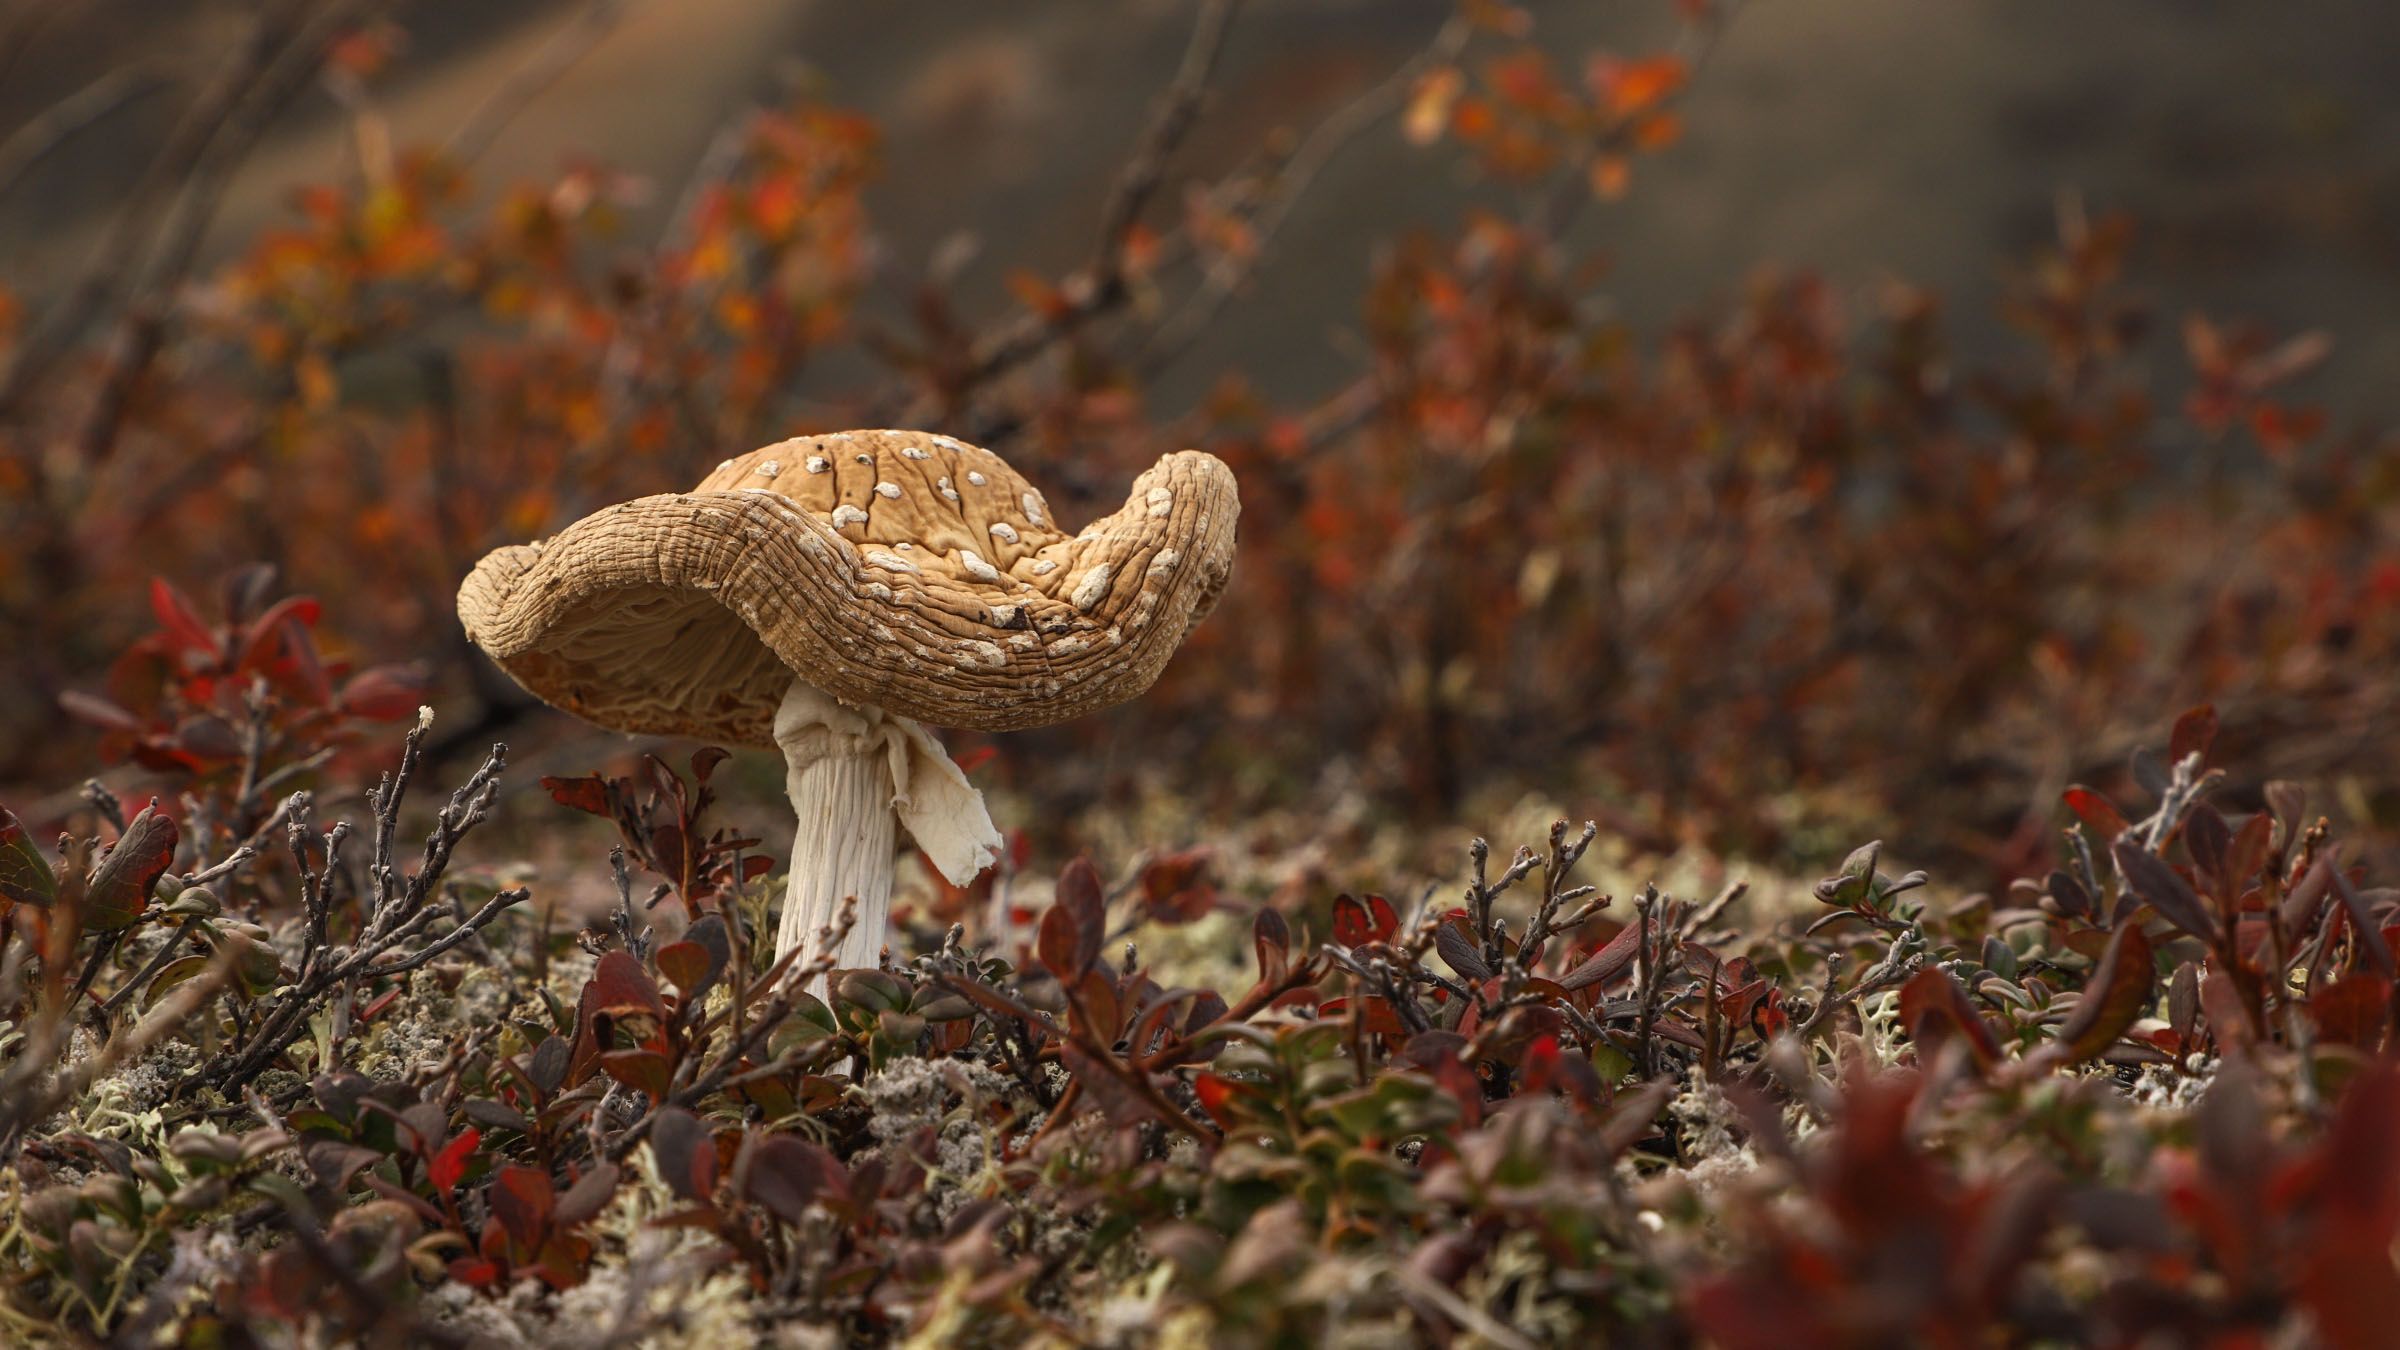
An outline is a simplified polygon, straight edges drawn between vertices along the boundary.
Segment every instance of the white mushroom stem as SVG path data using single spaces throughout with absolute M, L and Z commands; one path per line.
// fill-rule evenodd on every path
M 897 825 L 904 825 L 941 873 L 955 885 L 965 885 L 997 856 L 1002 841 L 978 792 L 924 726 L 875 708 L 849 708 L 805 682 L 794 680 L 778 709 L 773 731 L 787 761 L 787 789 L 797 822 L 785 907 L 778 927 L 777 957 L 802 948 L 801 966 L 820 957 L 821 931 L 834 926 L 845 900 L 855 899 L 855 922 L 832 952 L 834 969 L 873 968 L 887 940 Z M 813 981 L 810 991 L 823 995 L 827 981 Z
M 787 760 L 787 789 L 798 823 L 792 852 L 787 898 L 778 929 L 777 955 L 807 945 L 803 963 L 816 957 L 819 929 L 836 923 L 845 898 L 857 897 L 855 921 L 836 949 L 836 968 L 876 966 L 887 926 L 896 834 L 892 779 L 883 755 L 872 749 L 865 753 L 833 753 L 805 763 L 797 759 Z

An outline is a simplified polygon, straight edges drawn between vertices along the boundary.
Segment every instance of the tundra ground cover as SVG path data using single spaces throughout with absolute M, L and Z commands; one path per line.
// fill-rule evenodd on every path
M 278 744 L 238 778 L 192 779 L 181 820 L 90 793 L 99 836 L 47 850 L 1 818 L 9 941 L 7 1322 L 29 1341 L 113 1335 L 141 1343 L 710 1343 L 729 1335 L 791 1343 L 1537 1343 L 1587 1337 L 1732 1345 L 1970 1343 L 2000 1331 L 2070 1342 L 2261 1335 L 2371 1345 L 2400 1286 L 2400 1079 L 2387 1060 L 2400 892 L 2369 886 L 2297 785 L 2270 784 L 2263 811 L 2221 814 L 2210 711 L 2180 718 L 2142 801 L 2074 788 L 2053 871 L 1992 895 L 1893 870 L 1870 842 L 1819 882 L 1684 896 L 1579 881 L 1597 827 L 1565 823 L 1505 858 L 1475 839 L 1456 887 L 1398 904 L 1239 841 L 1100 868 L 1078 857 L 1049 886 L 1010 868 L 997 927 L 968 940 L 993 897 L 931 894 L 881 969 L 841 972 L 823 1001 L 773 951 L 769 862 L 710 819 L 715 751 L 620 778 L 548 778 L 559 804 L 616 822 L 614 910 L 579 933 L 526 904 L 527 890 L 456 866 L 492 801 L 499 749 L 407 840 L 429 719 L 417 720 L 359 824 L 325 821 L 281 773 L 318 757 L 266 689 L 313 653 L 301 611 L 266 611 L 283 629 L 247 698 L 251 744 Z

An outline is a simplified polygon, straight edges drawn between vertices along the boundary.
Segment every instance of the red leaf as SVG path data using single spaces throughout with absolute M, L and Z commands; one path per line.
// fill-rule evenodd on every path
M 694 752 L 689 761 L 693 779 L 696 784 L 705 784 L 718 766 L 731 757 L 731 752 L 721 747 L 708 746 Z
M 655 959 L 660 970 L 688 1000 L 699 995 L 715 982 L 730 959 L 730 948 L 722 919 L 710 914 L 694 924 L 685 939 L 658 950 Z
M 586 987 L 587 1002 L 594 1012 L 615 1016 L 642 1014 L 663 1018 L 666 1010 L 655 984 L 637 961 L 626 951 L 612 950 L 600 958 Z
M 2238 896 L 2252 881 L 2257 880 L 2271 855 L 2272 821 L 2266 812 L 2253 813 L 2236 833 L 2226 852 L 2221 871 L 2222 888 L 2227 895 Z
M 1280 985 L 1288 974 L 1290 938 L 1288 925 L 1281 913 L 1273 908 L 1263 908 L 1254 917 L 1253 934 L 1254 948 L 1262 985 Z
M 2218 731 L 2219 719 L 2213 705 L 2204 704 L 2187 711 L 2177 718 L 2170 736 L 2169 759 L 2179 763 L 2188 755 L 2198 752 L 2204 758 Z
M 1334 905 L 1334 939 L 1342 945 L 1354 947 L 1376 942 L 1389 942 L 1397 933 L 1399 921 L 1389 902 L 1383 896 L 1371 894 L 1360 899 L 1345 893 L 1336 898 Z
M 1202 917 L 1216 907 L 1217 893 L 1207 876 L 1213 851 L 1204 846 L 1156 859 L 1143 868 L 1140 881 L 1149 916 L 1165 923 L 1187 923 Z
M 437 1193 L 447 1193 L 457 1185 L 464 1175 L 468 1161 L 481 1140 L 478 1128 L 470 1127 L 450 1141 L 430 1163 L 429 1176 Z
M 1519 1062 L 1520 1090 L 1531 1093 L 1547 1090 L 1556 1075 L 1560 1056 L 1560 1044 L 1555 1034 L 1545 1034 L 1535 1038 L 1526 1045 Z
M 338 701 L 342 711 L 351 716 L 373 721 L 396 721 L 412 715 L 423 703 L 429 681 L 426 672 L 420 666 L 384 665 L 361 671 L 344 684 Z
M 2138 924 L 2126 923 L 2116 931 L 2087 981 L 2074 1008 L 2058 1032 L 2057 1041 L 2068 1063 L 2081 1063 L 2098 1057 L 2115 1043 L 2124 1032 L 2149 1011 L 2153 1001 L 2155 975 L 2152 946 Z
M 1900 993 L 1901 1022 L 1919 1048 L 1920 1063 L 1929 1059 L 1928 1053 L 1953 1034 L 1962 1034 L 1979 1068 L 1987 1072 L 2001 1059 L 2001 1049 L 1991 1030 L 1976 1011 L 1964 987 L 1948 971 L 1930 965 L 1909 980 Z
M 557 1201 L 553 1214 L 554 1222 L 563 1227 L 572 1227 L 595 1217 L 612 1198 L 620 1178 L 620 1169 L 613 1163 L 600 1163 L 582 1175 Z
M 2390 1257 L 2394 1228 L 2400 1226 L 2400 1076 L 2388 1063 L 2370 1066 L 2349 1086 L 2317 1151 L 2316 1192 L 2300 1247 L 2291 1253 L 2297 1291 L 2313 1315 L 2322 1343 L 2338 1347 L 2388 1345 L 2392 1310 L 2400 1305 L 2400 1270 Z
M 174 748 L 198 763 L 213 762 L 228 763 L 241 758 L 244 753 L 242 740 L 229 723 L 215 715 L 188 717 L 178 724 L 172 737 Z
M 595 815 L 612 818 L 616 815 L 611 781 L 598 775 L 574 778 L 544 777 L 539 781 L 559 804 Z
M 2392 988 L 2391 982 L 2373 973 L 2356 972 L 2317 990 L 2308 1000 L 2307 1009 L 2321 1039 L 2373 1052 L 2382 1038 L 2388 1014 Z
M 172 861 L 179 839 L 179 828 L 173 818 L 158 813 L 154 802 L 136 816 L 92 874 L 86 897 L 84 925 L 94 931 L 114 931 L 137 922 L 147 907 L 152 889 Z
M 2366 902 L 2354 887 L 2345 871 L 2337 865 L 2332 870 L 2333 883 L 2344 904 L 2358 940 L 2358 945 L 2376 971 L 2387 980 L 2400 979 L 2400 966 L 2396 966 L 2394 956 Z
M 2130 839 L 2119 838 L 2110 851 L 2130 890 L 2170 923 L 2187 934 L 2215 943 L 2219 932 L 2215 918 L 2173 866 Z
M 47 909 L 54 903 L 58 889 L 56 879 L 47 861 L 17 818 L 4 807 L 0 807 L 0 900 Z
M 651 831 L 649 856 L 644 862 L 659 874 L 680 887 L 693 862 L 690 856 L 691 842 L 685 830 L 675 824 L 661 824 Z
M 2248 1016 L 2232 977 L 2221 971 L 2211 970 L 2200 978 L 2198 988 L 2199 1006 L 2221 1053 L 2237 1052 L 2254 1041 Z
M 1639 924 L 1628 924 L 1598 951 L 1557 981 L 1562 988 L 1571 991 L 1607 982 L 1630 966 L 1639 950 L 1641 931 Z
M 2198 876 L 2209 883 L 2209 888 L 2223 894 L 2225 889 L 2218 884 L 2232 840 L 2231 831 L 2221 815 L 2205 801 L 2194 805 L 2186 815 L 2180 831 L 2187 854 Z
M 225 654 L 217 639 L 186 596 L 163 577 L 154 577 L 151 584 L 150 601 L 154 617 L 172 641 L 182 650 L 205 653 L 220 663 Z
M 713 1132 L 690 1111 L 677 1107 L 662 1108 L 650 1129 L 648 1142 L 662 1179 L 682 1199 L 705 1203 L 714 1191 L 718 1158 Z
M 2287 930 L 2297 936 L 2304 936 L 2312 930 L 2332 884 L 2332 861 L 2329 854 L 2319 854 L 2302 875 L 2286 892 L 2279 906 L 2281 920 Z
M 745 1188 L 746 1197 L 788 1223 L 799 1223 L 813 1199 L 830 1192 L 838 1197 L 847 1190 L 847 1174 L 839 1160 L 825 1148 L 787 1133 L 766 1136 L 752 1148 Z
M 247 626 L 233 668 L 237 672 L 261 668 L 260 664 L 268 655 L 268 644 L 281 635 L 285 624 L 310 626 L 316 623 L 321 613 L 320 605 L 313 597 L 295 596 L 277 602 Z
M 1079 1024 L 1071 1017 L 1070 1022 L 1079 1029 L 1095 1033 L 1102 1043 L 1114 1043 L 1121 1028 L 1121 1011 L 1116 986 L 1105 967 L 1087 972 L 1075 992 L 1070 1011 L 1079 1006 L 1082 1020 Z
M 648 1048 L 605 1052 L 598 1056 L 602 1069 L 618 1082 L 647 1094 L 654 1099 L 663 1099 L 670 1089 L 672 1078 L 672 1063 L 665 1054 Z
M 1475 940 L 1468 933 L 1465 920 L 1453 920 L 1442 923 L 1435 931 L 1435 945 L 1446 963 L 1460 975 L 1478 984 L 1493 977 L 1493 972 L 1483 958 Z
M 2096 790 L 2082 785 L 2072 785 L 2063 792 L 2064 803 L 2104 842 L 2112 841 L 2128 828 L 2126 820 L 2110 800 Z
M 277 664 L 277 672 L 296 686 L 318 707 L 329 707 L 335 701 L 330 679 L 310 630 L 298 623 L 286 622 L 276 629 L 286 661 Z
M 1140 884 L 1145 895 L 1154 902 L 1164 900 L 1176 893 L 1200 883 L 1213 855 L 1213 850 L 1201 847 L 1163 856 L 1151 861 L 1142 869 Z
M 555 1197 L 547 1169 L 509 1164 L 501 1168 L 487 1194 L 490 1211 L 518 1248 L 528 1253 L 537 1250 L 554 1206 Z
M 1100 881 L 1090 861 L 1079 857 L 1068 865 L 1059 878 L 1052 907 L 1044 915 L 1037 937 L 1038 955 L 1063 986 L 1074 987 L 1097 961 L 1105 935 L 1105 910 Z
M 1230 1129 L 1234 1123 L 1233 1104 L 1243 1089 L 1233 1080 L 1209 1073 L 1203 1073 L 1192 1079 L 1192 1086 L 1202 1107 L 1219 1126 Z

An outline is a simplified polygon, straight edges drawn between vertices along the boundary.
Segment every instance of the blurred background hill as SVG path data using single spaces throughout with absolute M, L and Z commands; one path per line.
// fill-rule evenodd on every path
M 2061 190 L 2142 222 L 2139 280 L 2175 305 L 2324 329 L 2343 355 L 2316 390 L 2334 410 L 2383 417 L 2400 401 L 2386 372 L 2400 348 L 2400 17 L 2379 0 L 2326 0 L 2305 10 L 2213 0 L 1924 4 L 1909 0 L 1748 3 L 1718 41 L 1680 143 L 1647 168 L 1643 190 L 1584 216 L 1575 235 L 1615 260 L 1607 292 L 1626 319 L 1652 328 L 1729 294 L 1761 265 L 1814 268 L 1845 287 L 1901 276 L 1952 297 L 1963 355 L 1992 350 L 2001 262 L 2046 241 Z M 493 183 L 543 176 L 576 159 L 604 160 L 653 184 L 649 205 L 627 213 L 628 236 L 652 235 L 728 115 L 792 79 L 877 120 L 891 170 L 867 192 L 894 262 L 915 270 L 962 232 L 982 242 L 959 293 L 988 311 L 1008 306 L 1003 267 L 1063 271 L 1088 251 L 1101 200 L 1137 126 L 1182 54 L 1190 7 L 1161 0 L 873 5 L 726 0 L 602 4 L 428 0 L 405 7 L 406 40 L 373 94 L 399 142 L 439 142 L 551 43 L 578 53 L 493 139 L 478 176 Z M 34 293 L 82 257 L 91 232 L 189 101 L 250 7 L 219 0 L 31 1 L 14 7 L 0 86 L 0 129 L 9 126 L 131 63 L 163 80 L 35 166 L 0 207 L 8 279 Z M 1250 300 L 1226 316 L 1155 389 L 1162 411 L 1184 407 L 1229 367 L 1277 397 L 1305 397 L 1346 368 L 1340 345 L 1375 241 L 1448 213 L 1472 175 L 1449 157 L 1384 135 L 1345 154 L 1288 225 Z M 1441 24 L 1450 7 L 1436 0 L 1270 0 L 1249 7 L 1225 51 L 1209 118 L 1192 138 L 1182 177 L 1221 173 L 1276 128 L 1304 126 L 1378 79 Z M 331 177 L 347 152 L 339 107 L 311 92 L 234 181 L 209 241 L 216 258 L 287 211 L 294 188 Z M 1673 20 L 1663 5 L 1535 3 L 1542 43 L 1559 52 L 1652 45 Z

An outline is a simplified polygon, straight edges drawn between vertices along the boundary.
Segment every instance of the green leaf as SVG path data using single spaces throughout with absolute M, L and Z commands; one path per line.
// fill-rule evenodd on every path
M 313 1206 L 305 1188 L 294 1178 L 281 1172 L 265 1171 L 247 1181 L 248 1189 L 280 1204 L 288 1212 L 295 1215 L 313 1215 Z
M 145 1007 L 153 1005 L 166 993 L 176 986 L 199 975 L 211 965 L 212 957 L 202 954 L 193 954 L 170 961 L 154 978 L 143 996 Z
M 49 908 L 57 898 L 57 881 L 51 869 L 19 820 L 4 807 L 0 807 L 0 899 L 42 908 Z
M 1835 907 L 1853 907 L 1869 899 L 1883 841 L 1875 840 L 1857 848 L 1846 857 L 1837 873 L 1818 882 L 1814 890 L 1815 897 L 1821 902 Z
M 838 1034 L 840 1029 L 833 1012 L 821 1001 L 805 993 L 796 1000 L 791 1014 L 770 1038 L 770 1055 L 779 1055 L 799 1046 L 813 1043 Z
M 838 1006 L 863 1009 L 872 1014 L 884 1012 L 905 1010 L 910 1000 L 911 990 L 894 977 L 880 970 L 861 969 L 844 972 L 834 986 L 835 1001 Z

